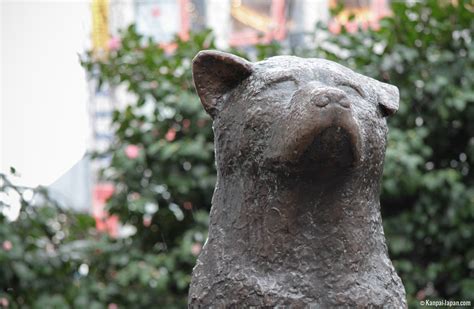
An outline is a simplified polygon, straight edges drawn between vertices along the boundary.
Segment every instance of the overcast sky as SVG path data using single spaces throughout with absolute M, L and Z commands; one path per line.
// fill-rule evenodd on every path
M 83 51 L 89 44 L 90 23 L 90 1 L 0 1 L 1 44 L 0 49 L 1 64 L 0 89 L 1 106 L 0 113 L 0 153 L 1 173 L 6 171 L 13 165 L 22 175 L 21 182 L 27 185 L 50 184 L 77 162 L 85 153 L 88 135 L 87 109 L 88 95 L 84 71 L 79 64 L 77 54 Z

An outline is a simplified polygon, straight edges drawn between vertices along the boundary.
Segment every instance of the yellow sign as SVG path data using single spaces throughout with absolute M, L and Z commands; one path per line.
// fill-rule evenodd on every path
M 92 0 L 92 40 L 93 48 L 94 52 L 106 51 L 108 50 L 109 34 L 109 27 L 108 23 L 109 19 L 109 0 Z

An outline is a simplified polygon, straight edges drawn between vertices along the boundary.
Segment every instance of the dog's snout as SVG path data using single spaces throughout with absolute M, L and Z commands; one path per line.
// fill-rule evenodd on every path
M 345 92 L 339 89 L 335 88 L 320 88 L 312 90 L 311 100 L 314 104 L 320 107 L 324 107 L 328 105 L 337 104 L 345 108 L 350 108 L 350 102 Z

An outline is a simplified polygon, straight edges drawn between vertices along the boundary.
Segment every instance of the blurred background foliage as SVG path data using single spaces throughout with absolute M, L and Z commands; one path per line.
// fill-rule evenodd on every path
M 89 215 L 65 212 L 40 188 L 34 190 L 16 187 L 3 174 L 0 181 L 1 207 L 8 207 L 8 201 L 17 195 L 22 206 L 18 219 L 10 224 L 5 216 L 0 215 L 0 306 L 7 304 L 14 308 L 184 308 L 192 268 L 206 238 L 208 216 L 215 179 L 211 120 L 202 109 L 193 87 L 191 73 L 192 58 L 200 50 L 214 48 L 212 32 L 193 33 L 187 42 L 176 38 L 174 51 L 168 52 L 140 34 L 132 26 L 122 32 L 119 46 L 105 55 L 94 55 L 91 50 L 81 57 L 81 62 L 91 78 L 98 81 L 98 87 L 125 87 L 133 96 L 128 105 L 114 112 L 113 121 L 115 140 L 108 152 L 97 156 L 112 156 L 111 165 L 102 171 L 101 178 L 114 184 L 115 192 L 108 201 L 108 212 L 117 215 L 130 232 L 117 238 L 98 233 Z M 338 35 L 330 34 L 323 25 L 318 25 L 310 47 L 288 48 L 277 43 L 255 46 L 251 51 L 239 50 L 232 51 L 253 61 L 280 54 L 293 54 L 306 57 L 321 57 L 339 62 L 361 73 L 398 86 L 401 97 L 399 113 L 389 119 L 390 129 L 381 200 L 385 231 L 392 260 L 405 285 L 410 306 L 419 306 L 419 300 L 430 299 L 474 300 L 474 180 L 472 168 L 474 161 L 474 19 L 474 8 L 469 1 L 424 1 L 392 4 L 393 15 L 381 20 L 380 28 L 350 33 L 343 28 Z

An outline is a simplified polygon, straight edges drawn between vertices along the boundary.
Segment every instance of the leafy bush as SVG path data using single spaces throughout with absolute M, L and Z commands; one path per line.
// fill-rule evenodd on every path
M 0 306 L 6 301 L 13 307 L 101 308 L 184 307 L 191 271 L 206 235 L 207 219 L 215 178 L 211 123 L 201 106 L 192 86 L 191 59 L 201 49 L 215 48 L 209 31 L 193 34 L 187 42 L 176 39 L 174 52 L 168 52 L 138 34 L 133 26 L 122 32 L 119 43 L 106 55 L 98 56 L 89 51 L 81 59 L 82 65 L 100 87 L 124 87 L 134 96 L 123 109 L 116 110 L 113 115 L 114 143 L 106 154 L 112 158 L 110 165 L 102 171 L 101 179 L 115 184 L 115 192 L 108 202 L 108 211 L 119 216 L 122 223 L 134 227 L 134 234 L 127 238 L 112 239 L 95 231 L 89 216 L 69 213 L 56 206 L 39 190 L 43 207 L 32 207 L 22 196 L 24 188 L 15 187 L 2 176 L 0 193 L 18 196 L 23 206 L 17 221 L 10 223 L 0 214 L 0 284 Z M 474 79 L 473 6 L 466 1 L 440 2 L 429 0 L 415 3 L 393 3 L 393 15 L 382 20 L 380 29 L 331 35 L 321 26 L 316 30 L 325 40 L 315 41 L 314 48 L 301 47 L 290 49 L 275 43 L 255 47 L 254 60 L 277 54 L 290 53 L 308 57 L 322 57 L 342 63 L 359 72 L 400 87 L 401 100 L 399 112 L 389 120 L 390 130 L 381 199 L 385 228 L 390 254 L 406 288 L 410 305 L 415 307 L 421 299 L 474 299 L 474 240 L 472 224 L 474 217 L 474 180 L 471 167 L 474 159 Z M 245 57 L 245 51 L 234 51 Z
M 65 304 L 67 295 L 73 295 L 72 285 L 76 280 L 80 263 L 75 257 L 75 252 L 71 250 L 66 250 L 66 244 L 84 236 L 82 232 L 92 225 L 93 219 L 86 215 L 73 215 L 59 208 L 57 204 L 49 198 L 46 189 L 40 188 L 35 190 L 16 186 L 4 175 L 0 173 L 0 269 L 3 269 L 0 273 L 0 306 L 25 307 L 34 303 L 44 303 L 50 300 L 55 304 Z M 10 223 L 5 214 L 14 210 L 10 208 L 20 208 L 17 220 Z M 28 206 L 35 201 L 43 207 L 34 207 Z
M 115 184 L 115 192 L 108 202 L 108 212 L 118 215 L 122 223 L 132 225 L 137 232 L 128 239 L 130 249 L 141 260 L 138 264 L 128 260 L 129 253 L 125 253 L 117 275 L 118 282 L 124 286 L 137 286 L 135 297 L 119 301 L 129 305 L 149 306 L 153 305 L 184 306 L 192 269 L 207 232 L 207 218 L 215 179 L 212 134 L 209 118 L 202 109 L 193 87 L 191 73 L 191 60 L 200 49 L 215 47 L 209 31 L 193 34 L 187 42 L 176 38 L 174 53 L 169 54 L 157 45 L 138 34 L 133 26 L 122 33 L 120 48 L 111 51 L 106 57 L 99 60 L 90 52 L 82 60 L 82 64 L 99 81 L 99 86 L 116 87 L 125 85 L 129 93 L 133 94 L 135 99 L 122 110 L 116 110 L 113 115 L 113 123 L 116 139 L 106 154 L 112 157 L 110 167 L 103 171 L 103 179 Z M 128 295 L 132 289 L 127 288 Z

